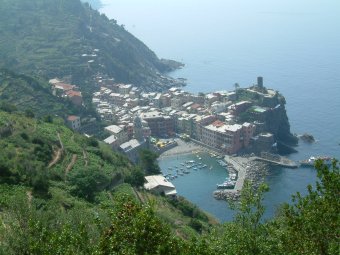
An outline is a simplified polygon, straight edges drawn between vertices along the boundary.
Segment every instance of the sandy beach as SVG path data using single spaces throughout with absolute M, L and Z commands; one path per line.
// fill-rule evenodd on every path
M 175 139 L 175 140 L 178 144 L 179 145 L 175 147 L 170 149 L 171 150 L 166 151 L 160 155 L 160 158 L 183 154 L 189 154 L 200 151 L 203 151 L 203 148 L 200 146 L 192 142 L 186 142 L 178 138 Z

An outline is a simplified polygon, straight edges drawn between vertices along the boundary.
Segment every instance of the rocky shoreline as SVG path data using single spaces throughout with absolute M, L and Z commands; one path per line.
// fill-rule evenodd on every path
M 215 199 L 220 200 L 233 201 L 237 201 L 240 197 L 243 186 L 244 181 L 249 181 L 254 189 L 256 189 L 264 182 L 265 178 L 268 174 L 269 170 L 269 165 L 266 163 L 254 160 L 252 160 L 247 157 L 227 157 L 228 167 L 229 174 L 233 173 L 237 173 L 238 179 L 234 189 L 223 189 L 214 191 L 213 195 Z

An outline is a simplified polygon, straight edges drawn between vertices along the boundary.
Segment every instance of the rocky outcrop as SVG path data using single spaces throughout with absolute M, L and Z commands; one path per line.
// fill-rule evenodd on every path
M 290 126 L 288 118 L 285 107 L 285 105 L 281 103 L 280 102 L 277 106 L 269 111 L 267 111 L 265 119 L 266 129 L 268 132 L 273 133 L 277 141 L 281 141 L 285 144 L 292 146 L 297 145 L 298 141 L 297 137 L 293 135 L 290 131 Z
M 315 139 L 313 135 L 307 133 L 303 133 L 305 134 L 299 136 L 299 138 L 303 141 L 307 143 L 314 143 L 315 141 Z

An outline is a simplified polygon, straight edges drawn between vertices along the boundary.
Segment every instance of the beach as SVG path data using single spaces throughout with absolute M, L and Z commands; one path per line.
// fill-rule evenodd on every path
M 173 139 L 177 142 L 178 145 L 164 152 L 160 155 L 160 158 L 184 154 L 191 154 L 197 152 L 203 151 L 203 148 L 200 146 L 192 142 L 186 142 L 178 138 L 175 138 L 177 139 Z

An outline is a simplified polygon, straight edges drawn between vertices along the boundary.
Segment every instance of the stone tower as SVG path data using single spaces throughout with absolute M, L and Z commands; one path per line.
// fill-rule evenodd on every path
M 258 78 L 257 76 L 257 84 L 259 88 L 263 88 L 263 77 L 259 76 Z

